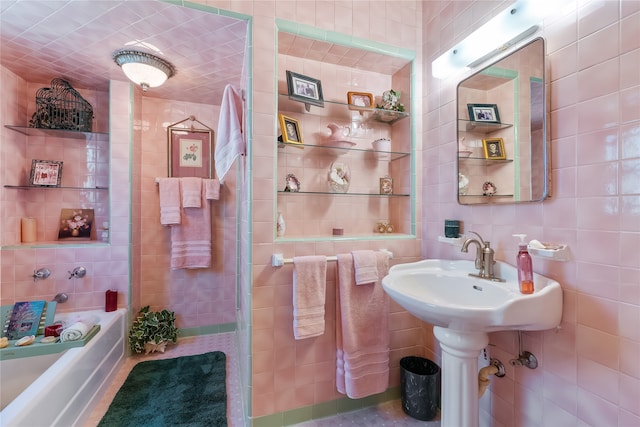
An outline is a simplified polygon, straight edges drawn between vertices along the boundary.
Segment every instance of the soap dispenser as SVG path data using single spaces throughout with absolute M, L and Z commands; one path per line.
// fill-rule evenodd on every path
M 525 241 L 526 234 L 515 234 L 512 236 L 520 238 L 519 249 L 517 256 L 517 266 L 519 287 L 522 294 L 532 294 L 534 291 L 534 287 L 532 263 L 531 257 L 527 249 L 527 244 Z

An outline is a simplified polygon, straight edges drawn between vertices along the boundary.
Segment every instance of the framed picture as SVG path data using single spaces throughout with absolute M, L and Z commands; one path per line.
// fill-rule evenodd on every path
M 500 123 L 500 119 L 498 109 L 496 104 L 467 104 L 468 108 L 469 115 L 470 121 L 478 122 L 493 123 Z
M 282 114 L 278 114 L 279 122 L 282 135 L 282 140 L 284 143 L 297 144 L 303 144 L 303 139 L 301 127 L 299 123 L 296 119 L 286 116 Z
M 494 138 L 490 139 L 482 139 L 484 155 L 486 159 L 497 160 L 502 160 L 506 159 L 506 156 L 503 139 L 501 138 Z
M 52 187 L 60 187 L 62 174 L 63 163 L 62 161 L 40 160 L 33 159 L 31 167 L 30 178 L 29 184 L 33 186 Z
M 393 179 L 387 176 L 386 177 L 380 178 L 380 194 L 393 194 Z
M 198 177 L 212 179 L 214 176 L 212 150 L 213 131 L 204 129 L 193 129 L 177 127 L 168 127 L 168 177 Z
M 320 80 L 306 76 L 287 70 L 286 73 L 288 92 L 290 98 L 297 101 L 321 107 L 324 107 L 324 103 L 321 84 Z
M 365 108 L 374 108 L 374 98 L 371 93 L 357 92 L 349 91 L 347 94 L 347 102 L 349 105 L 349 109 L 354 110 Z
M 58 238 L 59 240 L 66 239 L 91 239 L 92 225 L 94 221 L 94 210 L 81 208 L 71 209 L 63 208 L 61 211 Z

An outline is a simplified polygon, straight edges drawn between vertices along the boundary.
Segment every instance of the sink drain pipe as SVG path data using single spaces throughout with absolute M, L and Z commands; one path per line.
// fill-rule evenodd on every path
M 481 398 L 489 385 L 490 384 L 489 375 L 494 375 L 497 377 L 505 377 L 505 370 L 503 365 L 498 359 L 491 358 L 490 363 L 488 366 L 481 368 L 478 374 L 478 398 Z

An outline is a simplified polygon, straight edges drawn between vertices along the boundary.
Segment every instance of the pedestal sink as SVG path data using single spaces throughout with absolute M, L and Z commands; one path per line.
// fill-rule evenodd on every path
M 442 351 L 442 394 L 441 427 L 475 427 L 479 425 L 477 362 L 480 353 L 489 343 L 488 332 L 508 330 L 543 330 L 558 327 L 562 312 L 562 291 L 559 282 L 534 274 L 534 294 L 525 295 L 520 293 L 517 281 L 517 270 L 511 265 L 497 261 L 494 267 L 495 275 L 506 282 L 497 282 L 468 276 L 476 271 L 473 261 L 429 259 L 418 262 L 394 265 L 382 281 L 383 287 L 392 299 L 415 316 L 434 325 L 434 334 L 440 343 Z

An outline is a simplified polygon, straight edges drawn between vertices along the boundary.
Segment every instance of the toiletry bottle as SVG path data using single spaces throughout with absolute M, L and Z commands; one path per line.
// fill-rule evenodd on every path
M 527 244 L 524 240 L 526 236 L 525 234 L 515 234 L 512 236 L 520 238 L 519 249 L 517 256 L 517 266 L 519 287 L 522 294 L 532 294 L 534 291 L 534 286 L 532 264 L 532 260 L 527 248 Z

